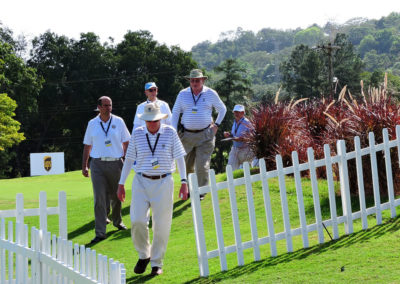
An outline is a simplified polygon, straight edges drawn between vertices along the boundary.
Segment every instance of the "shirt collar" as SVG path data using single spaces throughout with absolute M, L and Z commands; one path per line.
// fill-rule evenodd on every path
M 164 132 L 164 124 L 161 124 L 159 129 L 155 134 L 151 134 L 148 130 L 146 124 L 144 127 L 145 133 L 148 134 L 153 135 L 157 135 L 159 132 L 159 134 L 163 134 Z
M 98 114 L 96 118 L 98 121 L 106 124 L 110 122 L 110 121 L 113 116 L 112 113 L 110 116 L 109 121 L 108 119 L 105 123 L 100 117 L 100 114 Z

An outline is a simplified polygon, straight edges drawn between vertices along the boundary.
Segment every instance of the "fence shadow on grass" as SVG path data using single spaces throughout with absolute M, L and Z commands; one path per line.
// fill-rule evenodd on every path
M 316 245 L 306 249 L 301 249 L 291 253 L 287 253 L 273 257 L 269 257 L 264 260 L 253 262 L 243 266 L 239 266 L 224 272 L 220 272 L 212 275 L 206 278 L 199 277 L 195 279 L 185 282 L 186 283 L 212 283 L 234 279 L 242 275 L 250 273 L 266 267 L 279 264 L 294 261 L 292 260 L 304 259 L 311 255 L 319 254 L 346 247 L 363 242 L 365 242 L 373 238 L 378 238 L 385 234 L 400 230 L 400 216 L 393 219 L 388 219 L 384 224 L 375 226 L 369 229 L 356 232 L 350 235 L 343 236 L 335 241 L 330 241 L 320 245 Z M 346 265 L 346 260 L 343 260 L 343 265 Z M 338 270 L 342 269 L 338 266 Z

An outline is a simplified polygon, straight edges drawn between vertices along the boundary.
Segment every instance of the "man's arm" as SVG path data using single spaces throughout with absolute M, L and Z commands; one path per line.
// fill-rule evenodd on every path
M 172 126 L 176 131 L 178 127 L 178 125 L 179 117 L 181 113 L 180 98 L 179 93 L 178 96 L 173 107 L 172 112 Z
M 88 163 L 89 157 L 92 147 L 93 146 L 89 145 L 84 144 L 84 146 L 82 158 L 82 172 L 83 176 L 88 177 L 89 177 L 89 168 Z

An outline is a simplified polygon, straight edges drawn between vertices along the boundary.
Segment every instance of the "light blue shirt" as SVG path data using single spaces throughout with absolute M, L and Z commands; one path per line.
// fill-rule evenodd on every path
M 250 130 L 250 126 L 251 126 L 250 122 L 247 118 L 243 117 L 243 118 L 239 120 L 239 122 L 234 121 L 231 132 L 231 135 L 234 137 L 240 137 Z M 238 148 L 245 146 L 244 142 L 240 141 L 233 141 L 233 146 L 236 147 L 240 147 Z

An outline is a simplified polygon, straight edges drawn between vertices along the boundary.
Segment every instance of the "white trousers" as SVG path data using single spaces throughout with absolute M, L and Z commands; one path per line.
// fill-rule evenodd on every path
M 152 180 L 136 174 L 133 180 L 132 187 L 132 200 L 130 208 L 131 224 L 131 233 L 133 244 L 139 255 L 140 259 L 150 258 L 152 267 L 162 267 L 162 262 L 165 254 L 171 228 L 173 208 L 173 180 L 172 175 L 156 180 Z M 153 240 L 150 245 L 148 224 L 150 213 L 150 206 L 152 210 L 152 218 Z
M 231 150 L 229 154 L 228 163 L 228 165 L 231 165 L 233 171 L 239 169 L 242 164 L 247 161 L 247 162 L 251 163 L 251 162 L 254 157 L 253 153 L 251 152 L 250 148 L 246 147 L 242 147 L 240 148 L 232 146 Z

